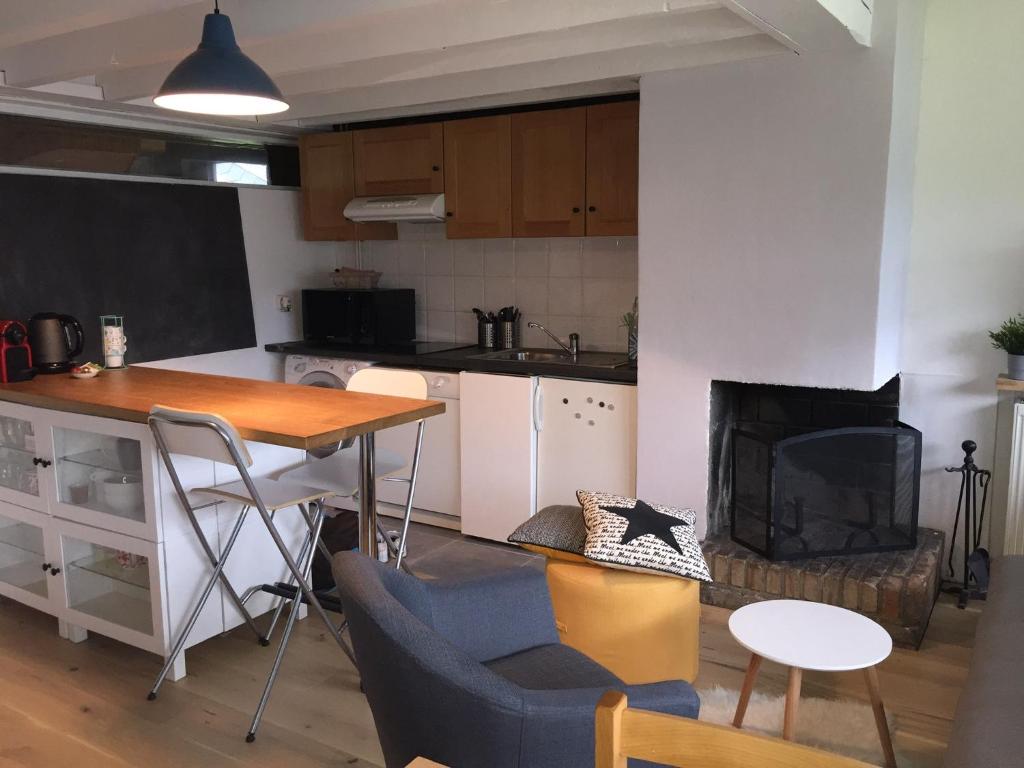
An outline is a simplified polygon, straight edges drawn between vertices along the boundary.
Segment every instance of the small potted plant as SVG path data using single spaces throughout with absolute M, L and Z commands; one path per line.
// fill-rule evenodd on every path
M 624 314 L 621 318 L 620 327 L 624 327 L 627 329 L 628 341 L 628 358 L 636 361 L 638 352 L 638 297 L 635 296 L 631 311 Z
M 1008 355 L 1008 374 L 1011 379 L 1024 380 L 1024 312 L 1005 320 L 998 329 L 988 332 L 994 348 L 1005 350 Z

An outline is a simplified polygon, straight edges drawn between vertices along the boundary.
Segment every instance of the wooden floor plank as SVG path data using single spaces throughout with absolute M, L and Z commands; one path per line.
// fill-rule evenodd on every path
M 0 599 L 0 768 L 46 768 L 63 765 L 89 767 L 240 766 L 378 766 L 384 764 L 373 723 L 354 669 L 314 619 L 299 622 L 257 741 L 246 745 L 244 736 L 276 647 L 259 647 L 245 627 L 192 648 L 187 655 L 189 675 L 180 682 L 165 684 L 155 703 L 144 699 L 161 662 L 157 657 L 92 633 L 85 643 L 73 644 L 58 638 L 55 619 L 10 601 Z M 943 597 L 920 651 L 898 650 L 879 668 L 881 688 L 894 723 L 893 738 L 898 748 L 923 768 L 940 765 L 959 693 L 967 674 L 978 610 L 960 611 Z M 728 611 L 705 606 L 702 618 L 700 687 L 716 685 L 739 690 L 750 656 L 728 634 Z M 805 673 L 803 695 L 868 701 L 861 674 Z M 763 663 L 755 691 L 783 695 L 788 675 L 782 666 Z

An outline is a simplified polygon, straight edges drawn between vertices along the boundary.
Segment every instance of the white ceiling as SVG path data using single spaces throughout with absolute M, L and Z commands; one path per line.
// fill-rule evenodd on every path
M 818 28 L 835 20 L 814 0 L 786 0 L 784 20 L 792 29 L 780 29 L 770 17 L 777 0 L 341 0 L 221 0 L 221 10 L 231 16 L 241 48 L 271 74 L 292 106 L 274 119 L 282 124 L 307 126 L 635 90 L 643 73 L 801 50 L 793 29 Z M 0 66 L 9 87 L 38 89 L 117 102 L 146 104 L 171 68 L 197 45 L 204 14 L 212 10 L 212 0 L 1 0 L 0 5 Z M 804 7 L 797 15 L 799 23 L 793 23 L 793 5 Z

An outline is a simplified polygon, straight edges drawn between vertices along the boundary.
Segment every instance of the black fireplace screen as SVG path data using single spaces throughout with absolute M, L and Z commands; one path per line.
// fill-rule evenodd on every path
M 921 433 L 898 421 L 894 427 L 863 427 L 820 430 L 782 439 L 760 425 L 740 422 L 733 426 L 731 518 L 733 539 L 766 557 L 775 560 L 910 549 L 916 547 L 921 453 Z

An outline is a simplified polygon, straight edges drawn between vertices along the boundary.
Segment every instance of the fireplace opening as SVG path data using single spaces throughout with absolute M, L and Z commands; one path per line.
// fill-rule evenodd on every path
M 876 392 L 867 392 L 714 382 L 712 402 L 711 479 L 709 504 L 711 533 L 728 528 L 733 540 L 769 559 L 784 560 L 913 549 L 917 543 L 921 447 L 921 433 L 898 420 L 899 386 L 898 376 Z

